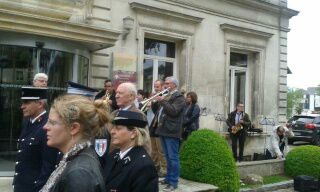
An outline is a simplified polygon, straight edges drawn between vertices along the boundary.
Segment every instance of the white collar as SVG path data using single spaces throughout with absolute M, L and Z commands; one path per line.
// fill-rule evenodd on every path
M 120 108 L 120 110 L 127 110 L 132 106 L 130 105 L 123 108 Z
M 40 117 L 47 112 L 46 111 L 45 109 L 42 113 L 41 113 L 36 117 L 34 119 L 30 119 L 30 121 L 32 124 Z
M 123 160 L 123 157 L 134 147 L 131 147 L 126 150 L 122 152 L 121 150 L 119 154 L 121 160 L 122 158 Z

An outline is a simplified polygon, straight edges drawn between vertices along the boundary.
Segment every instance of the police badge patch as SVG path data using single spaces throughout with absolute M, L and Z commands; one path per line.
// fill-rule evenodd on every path
M 107 139 L 95 139 L 95 150 L 97 154 L 101 157 L 105 154 L 107 147 Z

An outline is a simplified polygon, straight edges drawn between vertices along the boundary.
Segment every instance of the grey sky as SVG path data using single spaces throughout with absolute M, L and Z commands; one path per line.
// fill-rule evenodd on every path
M 288 0 L 288 7 L 295 10 L 301 12 L 296 16 L 290 19 L 290 28 L 291 30 L 288 34 L 288 65 L 291 70 L 293 74 L 288 75 L 288 87 L 302 88 L 306 89 L 307 87 L 316 86 L 320 84 L 320 51 L 319 47 L 320 41 L 320 27 L 318 19 L 320 14 L 319 10 L 320 4 L 320 0 Z

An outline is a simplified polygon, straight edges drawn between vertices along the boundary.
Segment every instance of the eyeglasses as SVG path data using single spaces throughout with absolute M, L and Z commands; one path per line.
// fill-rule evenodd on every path
M 48 125 L 52 126 L 59 125 L 63 125 L 63 123 L 62 122 L 54 121 L 49 119 L 47 122 Z

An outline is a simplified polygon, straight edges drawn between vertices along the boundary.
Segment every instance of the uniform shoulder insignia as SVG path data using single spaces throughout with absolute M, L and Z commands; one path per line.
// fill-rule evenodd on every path
M 101 157 L 105 154 L 108 146 L 107 147 L 108 143 L 107 145 L 107 139 L 95 139 L 95 150 L 97 154 Z

